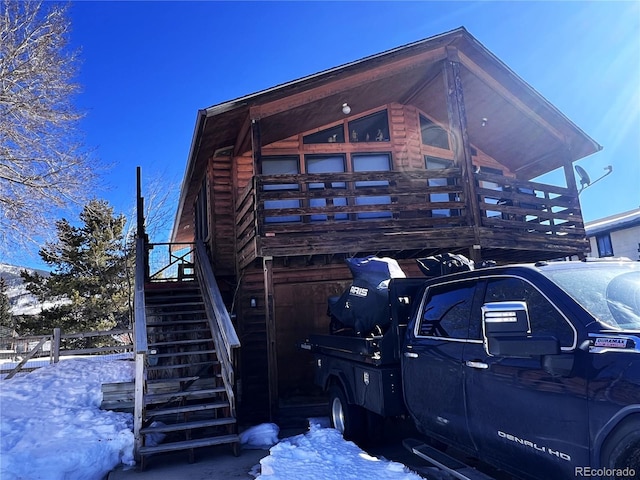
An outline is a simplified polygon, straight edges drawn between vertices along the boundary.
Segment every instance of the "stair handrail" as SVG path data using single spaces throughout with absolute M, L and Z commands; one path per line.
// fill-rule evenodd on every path
M 144 395 L 146 375 L 146 359 L 148 350 L 146 316 L 145 311 L 145 294 L 144 290 L 146 277 L 146 248 L 145 235 L 136 238 L 136 256 L 134 291 L 134 314 L 135 370 L 134 409 L 134 452 L 137 459 L 143 440 L 141 430 L 143 425 L 144 409 Z
M 203 242 L 200 240 L 196 242 L 195 255 L 196 272 L 202 289 L 203 297 L 208 316 L 219 361 L 221 365 L 222 377 L 233 415 L 235 415 L 233 358 L 233 350 L 240 347 L 240 342 L 237 334 L 225 305 L 219 289 Z
M 145 265 L 146 261 L 145 254 L 146 247 L 144 238 L 137 238 L 136 243 L 136 261 L 135 272 L 134 295 L 134 326 L 135 348 L 135 353 L 147 353 L 148 347 L 147 340 L 144 285 L 145 287 Z

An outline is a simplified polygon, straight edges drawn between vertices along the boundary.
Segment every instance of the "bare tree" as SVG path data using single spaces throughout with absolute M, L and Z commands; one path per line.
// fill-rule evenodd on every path
M 0 0 L 0 134 L 0 253 L 6 253 L 17 246 L 24 247 L 29 241 L 43 239 L 43 234 L 53 231 L 61 210 L 70 206 L 82 205 L 96 175 L 95 166 L 89 163 L 90 157 L 83 147 L 78 128 L 82 116 L 74 105 L 73 100 L 80 87 L 74 80 L 78 64 L 78 54 L 69 50 L 69 33 L 70 23 L 67 18 L 67 7 L 60 4 L 15 0 Z
M 167 178 L 167 174 L 159 174 L 159 175 L 148 178 L 143 186 L 145 230 L 151 242 L 168 242 L 175 217 L 175 205 L 177 205 L 180 188 L 179 182 Z

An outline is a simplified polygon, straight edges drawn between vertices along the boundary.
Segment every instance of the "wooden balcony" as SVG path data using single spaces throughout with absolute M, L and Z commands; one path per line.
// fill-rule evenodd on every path
M 240 269 L 259 257 L 309 256 L 319 254 L 345 254 L 419 252 L 424 255 L 447 251 L 458 251 L 466 254 L 475 245 L 480 245 L 484 258 L 516 261 L 547 259 L 582 253 L 588 249 L 577 194 L 566 188 L 532 182 L 525 182 L 498 175 L 475 174 L 473 182 L 465 182 L 459 168 L 438 170 L 254 176 L 236 202 L 236 249 Z

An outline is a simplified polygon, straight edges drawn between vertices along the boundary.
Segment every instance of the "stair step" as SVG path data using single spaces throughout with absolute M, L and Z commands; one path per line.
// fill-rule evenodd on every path
M 139 430 L 144 434 L 158 432 L 172 432 L 217 426 L 228 425 L 236 423 L 236 419 L 232 417 L 226 417 L 224 418 L 211 419 L 188 422 L 146 427 Z
M 170 304 L 166 305 L 151 306 L 147 305 L 146 311 L 147 315 L 161 315 L 190 314 L 204 314 L 206 310 L 204 304 L 196 305 L 198 304 Z
M 159 342 L 149 343 L 147 347 L 175 346 L 180 345 L 192 345 L 203 344 L 212 342 L 212 337 L 207 338 L 195 339 L 182 340 L 178 340 Z
M 147 371 L 155 371 L 168 370 L 193 367 L 209 365 L 219 365 L 220 362 L 216 360 L 211 360 L 213 361 L 200 362 L 185 364 L 175 364 L 169 365 L 151 366 L 147 367 Z
M 155 322 L 147 322 L 147 327 L 161 327 L 172 326 L 191 325 L 203 323 L 208 322 L 208 320 L 205 316 L 204 318 L 194 319 L 175 320 L 171 320 Z
M 177 393 L 184 393 L 180 390 L 182 386 L 181 383 L 186 382 L 193 382 L 188 386 L 193 390 L 186 390 L 186 392 L 199 391 L 193 389 L 199 387 L 201 391 L 205 387 L 211 387 L 218 388 L 215 383 L 218 377 L 188 376 L 190 377 L 173 377 L 147 380 L 147 387 L 150 395 L 163 395 Z M 124 400 L 128 400 L 133 398 L 135 385 L 134 382 L 122 382 L 118 383 L 102 384 L 103 400 L 103 404 L 115 402 L 117 399 Z M 161 391 L 171 389 L 170 391 Z
M 196 355 L 207 355 L 216 353 L 216 349 L 212 349 L 208 350 L 200 350 L 184 351 L 171 353 L 167 353 L 155 354 L 151 356 L 154 358 L 166 358 L 183 356 Z
M 228 401 L 213 402 L 215 403 L 190 405 L 174 407 L 151 409 L 145 410 L 145 418 L 151 418 L 159 416 L 179 414 L 198 412 L 224 408 L 228 408 L 230 405 Z
M 201 293 L 199 290 L 191 289 L 192 290 L 187 290 L 176 293 L 166 293 L 168 292 L 160 293 L 156 293 L 146 296 L 145 299 L 146 301 L 167 300 L 175 300 L 187 298 L 201 297 Z
M 190 295 L 171 297 L 165 297 L 149 298 L 145 297 L 145 305 L 154 308 L 164 305 L 193 304 L 194 303 L 198 304 L 203 303 L 202 296 L 201 294 L 194 294 Z
M 145 306 L 151 308 L 169 307 L 184 306 L 204 306 L 204 302 L 201 298 L 197 298 L 197 299 L 189 301 L 170 301 L 164 300 L 161 302 L 147 302 L 145 298 Z
M 150 383 L 153 381 L 148 381 L 147 390 L 147 394 L 152 395 L 182 393 L 182 390 L 188 392 L 206 389 L 217 388 L 219 384 L 217 383 L 215 378 L 211 377 L 203 379 L 199 379 L 199 377 L 192 377 L 196 380 L 180 381 L 170 381 L 173 379 L 159 379 L 154 383 Z M 186 383 L 180 383 L 183 382 L 191 382 L 185 387 Z
M 144 396 L 145 404 L 161 403 L 175 400 L 183 398 L 187 399 L 200 399 L 209 397 L 212 395 L 219 394 L 225 392 L 225 387 L 215 387 L 217 388 L 194 390 L 189 390 L 185 391 L 156 394 L 148 394 Z
M 147 331 L 147 335 L 150 336 L 165 335 L 169 334 L 182 335 L 204 333 L 210 333 L 210 328 L 206 328 L 188 329 L 177 329 L 165 330 Z M 181 324 L 177 323 L 173 326 L 178 326 Z M 202 323 L 202 321 L 199 322 Z
M 121 411 L 126 412 L 133 410 L 135 406 L 135 401 L 103 401 L 100 406 L 101 409 L 104 410 Z
M 170 383 L 183 382 L 194 381 L 202 378 L 198 376 L 190 376 L 188 377 L 173 377 L 147 380 L 147 385 L 154 385 L 162 383 Z
M 184 310 L 172 311 L 146 312 L 146 315 L 150 317 L 163 317 L 181 315 L 203 315 L 206 313 L 204 308 L 201 309 Z
M 231 435 L 227 435 L 194 440 L 190 440 L 179 442 L 166 443 L 151 447 L 147 446 L 141 447 L 139 451 L 140 455 L 147 455 L 155 453 L 167 452 L 172 451 L 185 450 L 229 443 L 235 443 L 239 441 L 239 436 L 235 434 Z
M 165 299 L 154 301 L 149 302 L 145 300 L 145 306 L 151 308 L 156 309 L 164 307 L 171 307 L 180 306 L 194 308 L 199 308 L 204 306 L 205 304 L 202 296 L 200 295 L 188 299 L 186 298 L 173 300 Z

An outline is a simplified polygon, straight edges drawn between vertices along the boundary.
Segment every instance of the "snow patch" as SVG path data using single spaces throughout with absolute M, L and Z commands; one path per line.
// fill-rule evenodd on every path
M 262 480 L 289 480 L 305 478 L 321 478 L 325 480 L 358 480 L 372 478 L 379 480 L 423 480 L 420 476 L 412 472 L 402 464 L 371 456 L 362 450 L 352 442 L 344 440 L 341 434 L 335 429 L 323 427 L 321 423 L 312 421 L 308 432 L 281 441 L 270 449 L 270 455 L 260 460 L 261 472 L 257 479 Z
M 105 383 L 131 381 L 134 376 L 133 361 L 106 361 L 98 358 L 69 360 L 41 368 L 25 376 L 0 381 L 0 404 L 2 408 L 0 419 L 0 477 L 4 480 L 70 480 L 74 479 L 99 480 L 119 464 L 134 465 L 133 448 L 134 440 L 132 430 L 133 418 L 131 414 L 100 410 L 102 398 L 101 385 Z

